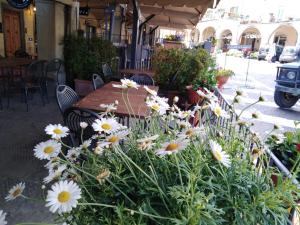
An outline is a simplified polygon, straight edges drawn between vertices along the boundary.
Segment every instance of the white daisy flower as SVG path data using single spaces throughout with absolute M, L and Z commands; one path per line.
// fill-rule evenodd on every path
M 96 155 L 102 155 L 104 153 L 104 149 L 100 146 L 102 144 L 100 143 L 95 147 L 94 152 Z
M 147 100 L 146 101 L 147 106 L 153 111 L 158 113 L 160 115 L 165 115 L 167 110 L 170 108 L 165 98 L 161 98 L 157 96 L 155 96 Z
M 182 131 L 182 132 L 179 136 L 183 138 L 192 138 L 199 137 L 205 134 L 205 130 L 204 127 L 191 127 L 189 128 L 188 128 Z
M 0 210 L 0 225 L 6 225 L 7 224 L 6 217 L 6 213 L 3 212 L 3 210 Z
M 77 184 L 72 181 L 60 181 L 52 185 L 51 190 L 49 190 L 47 195 L 46 202 L 47 202 L 46 207 L 50 207 L 50 212 L 54 213 L 58 212 L 59 214 L 63 213 L 70 212 L 72 209 L 77 207 L 78 201 L 81 197 L 81 190 L 78 186 Z
M 100 107 L 104 109 L 105 109 L 106 112 L 112 112 L 117 110 L 117 106 L 113 103 L 111 104 L 100 104 Z
M 6 201 L 10 201 L 16 199 L 18 197 L 22 196 L 22 194 L 25 188 L 25 183 L 22 182 L 12 187 L 9 191 L 9 193 L 5 198 Z
M 150 150 L 153 146 L 154 145 L 153 141 L 154 141 L 160 136 L 158 135 L 152 135 L 154 136 L 147 137 L 140 139 L 137 140 L 138 146 L 140 150 Z
M 80 122 L 80 126 L 82 129 L 86 129 L 88 125 L 86 122 Z
M 45 159 L 49 160 L 54 157 L 57 157 L 61 150 L 61 143 L 58 142 L 54 140 L 48 140 L 48 141 L 37 144 L 34 148 L 34 156 L 39 159 L 41 160 Z
M 92 140 L 90 139 L 86 140 L 78 147 L 81 148 L 88 149 L 90 146 L 92 142 Z
M 57 180 L 62 177 L 63 172 L 67 169 L 66 165 L 58 165 L 57 168 L 55 166 L 54 168 L 49 170 L 49 175 L 43 179 L 43 181 L 46 185 L 47 184 L 55 180 Z
M 181 119 L 188 119 L 192 117 L 194 117 L 194 115 L 193 111 L 189 110 L 187 111 L 179 111 L 177 115 L 178 118 Z
M 100 184 L 103 184 L 104 183 L 106 179 L 110 177 L 110 171 L 107 169 L 103 169 L 105 170 L 100 171 L 99 175 L 96 176 L 96 178 Z
M 226 111 L 223 110 L 219 104 L 215 102 L 211 102 L 209 106 L 210 108 L 214 113 L 217 117 L 221 117 L 228 118 L 229 116 Z
M 231 161 L 229 155 L 225 152 L 222 149 L 221 145 L 220 145 L 216 142 L 212 140 L 210 140 L 209 143 L 212 153 L 215 159 L 221 163 L 226 167 L 230 167 L 231 163 Z
M 122 126 L 114 119 L 110 118 L 106 119 L 107 118 L 103 118 L 99 119 L 96 119 L 92 126 L 94 130 L 100 133 L 103 132 L 107 134 L 110 134 L 119 130 Z
M 81 153 L 80 150 L 81 149 L 76 148 L 72 148 L 68 150 L 66 157 L 68 159 L 72 162 L 76 161 Z
M 181 129 L 186 129 L 192 127 L 191 123 L 187 122 L 189 121 L 183 120 L 185 121 L 180 120 L 176 120 L 176 123 L 180 130 Z
M 162 144 L 161 148 L 156 151 L 156 154 L 159 155 L 168 155 L 177 153 L 182 150 L 183 150 L 188 146 L 189 142 L 187 139 L 179 139 L 175 140 Z
M 63 125 L 58 124 L 54 125 L 51 124 L 49 125 L 45 128 L 46 133 L 52 137 L 54 139 L 60 139 L 67 136 L 69 131 L 70 130 L 66 127 L 61 126 Z
M 144 86 L 144 88 L 147 92 L 153 96 L 157 96 L 157 92 L 156 91 L 151 89 L 146 86 Z
M 121 85 L 117 84 L 113 84 L 113 87 L 124 89 L 133 88 L 138 89 L 139 85 L 134 81 L 124 78 L 125 79 L 121 79 Z
M 122 131 L 121 131 L 114 133 L 107 137 L 106 138 L 104 142 L 100 144 L 101 147 L 105 147 L 113 145 L 118 145 L 121 140 L 125 139 L 125 138 L 129 133 L 129 131 L 128 130 L 124 130 Z
M 54 170 L 54 168 L 58 168 L 58 167 L 60 164 L 60 159 L 61 158 L 56 157 L 52 158 L 46 163 L 44 167 L 48 169 L 50 172 L 50 170 Z

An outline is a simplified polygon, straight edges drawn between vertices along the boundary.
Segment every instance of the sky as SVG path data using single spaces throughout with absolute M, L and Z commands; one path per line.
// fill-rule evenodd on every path
M 239 13 L 243 15 L 249 15 L 251 19 L 252 18 L 257 18 L 261 17 L 261 18 L 265 17 L 269 15 L 269 13 L 274 13 L 274 16 L 277 17 L 281 15 L 283 17 L 289 17 L 300 18 L 299 10 L 300 6 L 300 0 L 221 0 L 218 6 L 218 8 L 224 8 L 229 10 L 230 7 L 237 6 L 239 7 Z

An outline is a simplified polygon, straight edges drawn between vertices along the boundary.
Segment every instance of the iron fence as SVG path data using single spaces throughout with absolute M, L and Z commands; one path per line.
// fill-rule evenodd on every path
M 218 132 L 222 132 L 225 139 L 230 137 L 230 136 L 233 131 L 237 131 L 239 134 L 239 138 L 244 141 L 249 150 L 251 151 L 255 148 L 263 149 L 268 155 L 270 159 L 270 165 L 277 167 L 282 174 L 292 180 L 292 181 L 298 188 L 300 191 L 300 184 L 298 180 L 292 176 L 290 172 L 276 156 L 272 152 L 259 138 L 256 134 L 251 131 L 249 126 L 243 126 L 239 125 L 237 120 L 238 116 L 234 110 L 229 102 L 225 99 L 220 90 L 216 88 L 214 92 L 218 99 L 218 102 L 224 111 L 225 110 L 229 115 L 229 118 L 223 118 L 221 119 L 211 118 L 219 124 L 216 124 L 219 129 Z M 292 210 L 290 218 L 293 218 L 296 212 Z M 211 117 L 213 114 L 211 111 Z M 233 123 L 236 126 L 232 126 Z

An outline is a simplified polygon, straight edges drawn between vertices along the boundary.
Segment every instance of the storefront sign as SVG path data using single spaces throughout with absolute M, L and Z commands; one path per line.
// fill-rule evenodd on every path
M 18 9 L 22 9 L 26 8 L 31 4 L 32 0 L 7 0 L 8 3 L 13 7 Z

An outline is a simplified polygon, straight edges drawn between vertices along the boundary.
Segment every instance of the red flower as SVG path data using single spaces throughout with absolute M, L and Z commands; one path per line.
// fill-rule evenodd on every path
M 297 144 L 296 145 L 296 149 L 300 154 L 300 143 L 299 143 Z

